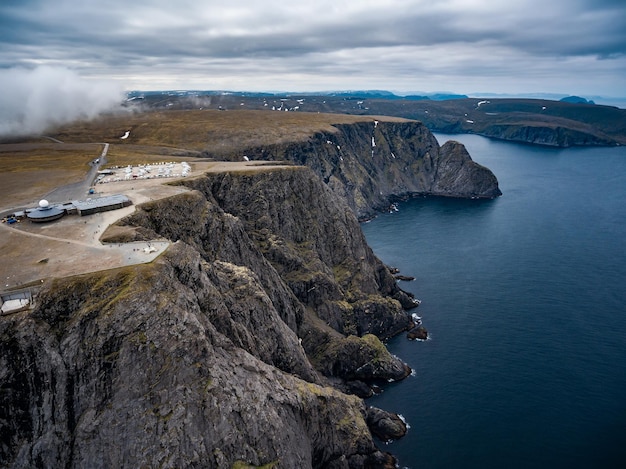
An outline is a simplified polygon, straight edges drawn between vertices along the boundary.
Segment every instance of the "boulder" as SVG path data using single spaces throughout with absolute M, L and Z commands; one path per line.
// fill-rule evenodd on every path
M 368 407 L 367 412 L 366 420 L 369 428 L 376 437 L 383 441 L 387 441 L 399 439 L 405 435 L 407 431 L 407 425 L 397 414 L 391 413 L 375 407 Z

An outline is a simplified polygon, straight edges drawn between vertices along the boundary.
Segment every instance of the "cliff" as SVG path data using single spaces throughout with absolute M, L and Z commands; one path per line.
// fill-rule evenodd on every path
M 451 142 L 441 147 L 421 123 L 369 121 L 314 133 L 305 140 L 250 148 L 250 158 L 288 159 L 304 166 L 216 173 L 181 181 L 190 191 L 146 203 L 103 235 L 104 242 L 171 240 L 174 244 L 153 263 L 49 281 L 43 286 L 33 310 L 0 317 L 0 466 L 13 468 L 144 467 L 212 467 L 338 468 L 393 467 L 395 459 L 377 448 L 372 433 L 383 439 L 401 437 L 407 426 L 395 415 L 367 407 L 362 400 L 376 383 L 403 379 L 412 371 L 401 360 L 390 355 L 380 340 L 414 327 L 405 310 L 416 306 L 416 300 L 398 287 L 395 278 L 368 247 L 355 214 L 364 217 L 398 197 L 426 194 L 462 197 L 491 197 L 500 194 L 492 172 L 474 163 L 461 145 Z
M 360 398 L 342 393 L 329 385 L 361 390 L 377 380 L 401 379 L 411 370 L 389 354 L 378 339 L 408 328 L 411 322 L 401 306 L 413 304 L 366 244 L 352 211 L 304 167 L 285 170 L 216 174 L 185 182 L 195 190 L 138 207 L 138 211 L 123 221 L 125 239 L 168 238 L 176 243 L 154 263 L 52 281 L 43 288 L 34 310 L 0 318 L 0 346 L 2 386 L 0 413 L 0 459 L 3 467 L 235 467 L 239 464 L 274 467 L 384 467 L 394 460 L 377 449 L 367 425 L 369 412 Z
M 619 144 L 620 140 L 616 140 L 600 131 L 588 128 L 588 126 L 575 125 L 558 122 L 538 122 L 532 123 L 503 123 L 486 125 L 482 128 L 476 129 L 470 133 L 477 133 L 485 136 L 504 140 L 556 147 L 587 146 L 611 146 Z
M 420 195 L 425 195 L 470 198 L 493 198 L 501 195 L 496 178 L 490 170 L 474 162 L 461 144 L 447 143 L 441 147 L 430 131 L 421 123 L 414 121 L 373 121 L 336 125 L 334 132 L 318 132 L 305 142 L 291 143 L 248 148 L 244 153 L 252 159 L 287 160 L 310 167 L 336 194 L 347 202 L 360 219 L 371 217 L 377 211 L 385 209 L 394 201 Z
M 421 195 L 469 198 L 493 198 L 501 195 L 496 178 L 490 170 L 474 162 L 461 145 L 440 145 L 426 126 L 418 121 L 386 116 L 362 116 L 300 112 L 276 112 L 258 103 L 264 111 L 243 110 L 223 112 L 213 110 L 157 111 L 109 117 L 79 125 L 62 127 L 51 133 L 51 137 L 66 142 L 112 142 L 109 154 L 114 159 L 116 154 L 131 155 L 134 162 L 149 152 L 158 155 L 185 156 L 195 158 L 199 156 L 216 161 L 271 160 L 283 162 L 288 161 L 311 168 L 338 197 L 342 198 L 360 219 L 367 219 L 399 200 Z M 127 139 L 120 140 L 119 136 L 131 127 L 132 131 Z M 110 164 L 126 166 L 123 159 Z
M 595 105 L 587 103 L 574 103 L 536 99 L 485 99 L 469 98 L 443 101 L 419 101 L 396 103 L 378 101 L 369 103 L 370 112 L 380 113 L 416 119 L 422 122 L 433 131 L 448 133 L 471 133 L 504 140 L 547 146 L 563 147 L 580 146 L 609 146 L 626 144 L 626 110 L 610 106 Z

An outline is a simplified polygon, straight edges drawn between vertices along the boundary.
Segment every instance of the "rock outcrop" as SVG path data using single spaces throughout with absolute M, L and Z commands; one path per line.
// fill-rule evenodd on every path
M 41 293 L 36 311 L 2 318 L 0 329 L 2 361 L 2 388 L 0 461 L 3 467 L 165 467 L 230 468 L 240 462 L 256 466 L 286 467 L 362 467 L 369 460 L 384 459 L 374 445 L 365 422 L 366 410 L 361 400 L 284 372 L 252 355 L 213 326 L 213 317 L 222 314 L 239 315 L 245 310 L 267 311 L 267 299 L 257 281 L 242 268 L 221 262 L 206 263 L 185 243 L 178 243 L 154 265 L 129 268 L 56 281 Z M 300 368 L 300 374 L 314 374 L 293 332 L 266 331 L 265 347 L 281 347 L 275 340 L 294 342 L 282 351 L 282 367 Z M 247 292 L 239 309 L 227 305 L 233 285 Z M 254 333 L 253 323 L 247 333 Z
M 448 141 L 441 147 L 439 160 L 431 191 L 433 195 L 469 198 L 476 198 L 495 197 L 501 195 L 495 175 L 488 169 L 474 162 L 463 145 L 455 141 Z
M 371 407 L 367 409 L 366 420 L 373 433 L 380 439 L 384 441 L 388 441 L 400 438 L 406 434 L 407 430 L 407 425 L 398 415 L 390 415 L 380 409 Z
M 493 198 L 501 195 L 497 179 L 490 170 L 474 162 L 460 143 L 440 145 L 430 131 L 418 121 L 378 121 L 373 118 L 371 122 L 335 125 L 336 132 L 319 132 L 305 142 L 251 148 L 245 151 L 250 158 L 268 160 L 286 160 L 309 167 L 340 197 L 346 201 L 359 219 L 364 219 L 389 206 L 391 202 L 420 195 L 426 195 L 468 198 Z
M 154 263 L 52 281 L 42 289 L 34 310 L 0 318 L 0 346 L 2 386 L 0 413 L 0 460 L 5 467 L 231 467 L 241 464 L 275 467 L 393 467 L 393 458 L 377 449 L 366 421 L 368 412 L 362 400 L 335 389 L 384 380 L 404 378 L 411 370 L 388 352 L 379 339 L 408 328 L 410 321 L 401 304 L 412 305 L 411 297 L 400 290 L 388 269 L 373 255 L 351 210 L 307 168 L 216 174 L 184 182 L 195 190 L 144 205 L 121 223 L 134 227 L 133 239 L 167 238 L 175 243 Z

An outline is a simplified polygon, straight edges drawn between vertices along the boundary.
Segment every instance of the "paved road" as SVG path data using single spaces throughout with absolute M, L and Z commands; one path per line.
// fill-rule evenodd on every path
M 90 169 L 86 177 L 83 181 L 78 182 L 59 187 L 46 194 L 44 198 L 52 203 L 61 203 L 76 200 L 83 200 L 88 197 L 88 192 L 94 181 L 97 175 L 99 168 L 107 162 L 106 158 L 109 147 L 109 143 L 103 143 L 104 147 L 99 158 L 94 159 L 89 163 Z

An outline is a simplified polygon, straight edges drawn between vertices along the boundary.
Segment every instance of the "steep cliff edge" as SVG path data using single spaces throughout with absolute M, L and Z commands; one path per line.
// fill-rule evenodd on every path
M 376 211 L 385 209 L 394 201 L 418 195 L 428 195 L 467 198 L 493 198 L 501 195 L 497 179 L 489 169 L 474 162 L 461 144 L 440 146 L 430 131 L 418 121 L 389 121 L 373 119 L 369 122 L 359 122 L 352 124 L 335 124 L 335 132 L 318 132 L 304 142 L 288 143 L 248 148 L 244 152 L 250 159 L 285 160 L 310 167 L 335 193 L 346 201 L 360 219 L 371 217 Z
M 609 146 L 626 144 L 626 110 L 608 106 L 537 99 L 481 98 L 466 98 L 441 101 L 425 100 L 415 101 L 403 100 L 395 101 L 375 100 L 367 101 L 368 113 L 400 116 L 421 121 L 431 130 L 446 133 L 471 133 L 504 140 L 556 147 L 585 146 Z M 342 109 L 342 112 L 358 112 Z
M 153 263 L 51 281 L 44 286 L 33 310 L 0 317 L 0 466 L 13 467 L 222 467 L 328 468 L 393 467 L 393 458 L 377 448 L 371 434 L 401 436 L 406 427 L 397 416 L 366 408 L 362 400 L 375 382 L 403 379 L 411 372 L 407 365 L 389 353 L 380 340 L 414 326 L 404 310 L 417 305 L 367 245 L 355 215 L 365 218 L 397 198 L 425 194 L 459 197 L 492 197 L 500 195 L 494 175 L 473 162 L 460 143 L 439 144 L 421 123 L 370 120 L 315 133 L 304 141 L 252 148 L 249 157 L 293 161 L 303 166 L 215 173 L 179 182 L 191 190 L 138 206 L 135 213 L 119 222 L 117 234 L 104 234 L 108 242 L 165 238 L 175 244 Z
M 348 359 L 338 351 L 349 344 L 345 337 L 373 334 L 384 339 L 411 327 L 411 321 L 402 309 L 416 306 L 415 300 L 400 289 L 389 271 L 375 256 L 367 244 L 352 211 L 306 167 L 295 167 L 290 169 L 209 174 L 183 183 L 197 190 L 188 194 L 144 205 L 123 223 L 138 227 L 136 233 L 142 239 L 164 237 L 173 241 L 181 240 L 191 245 L 208 261 L 219 260 L 246 267 L 255 274 L 284 322 L 296 333 L 313 361 L 331 344 L 338 352 L 333 357 L 325 356 L 323 370 L 329 376 L 350 380 L 356 378 L 354 371 L 379 354 L 379 349 L 367 341 L 360 341 L 363 354 Z M 401 379 L 409 370 L 396 360 L 379 360 L 381 366 L 364 379 Z M 221 329 L 223 333 L 230 335 L 229 330 Z
M 5 467 L 201 467 L 230 468 L 239 464 L 274 467 L 393 467 L 393 458 L 377 449 L 367 423 L 375 421 L 361 399 L 328 386 L 332 382 L 343 389 L 362 389 L 365 382 L 403 378 L 411 370 L 389 354 L 378 338 L 391 335 L 411 325 L 401 305 L 412 306 L 411 298 L 400 290 L 389 272 L 366 244 L 353 212 L 307 168 L 297 167 L 285 170 L 225 173 L 184 181 L 193 191 L 139 206 L 137 212 L 123 221 L 134 239 L 168 238 L 176 243 L 154 263 L 52 281 L 41 291 L 34 311 L 0 317 L 0 375 L 2 379 L 0 414 L 0 460 Z
M 41 295 L 36 311 L 1 319 L 0 326 L 2 366 L 2 388 L 0 461 L 3 467 L 97 467 L 232 468 L 239 461 L 256 466 L 285 467 L 360 467 L 389 459 L 376 449 L 365 422 L 366 410 L 360 399 L 302 380 L 260 361 L 219 332 L 212 324 L 214 316 L 224 313 L 232 282 L 248 291 L 247 307 L 268 301 L 259 285 L 239 267 L 222 263 L 205 264 L 187 245 L 180 243 L 155 264 L 57 281 Z M 286 360 L 303 361 L 304 355 L 292 334 L 293 346 L 283 351 Z M 266 336 L 269 347 L 277 336 Z M 236 315 L 239 311 L 229 309 L 228 314 Z M 207 304 L 207 294 L 215 304 Z

